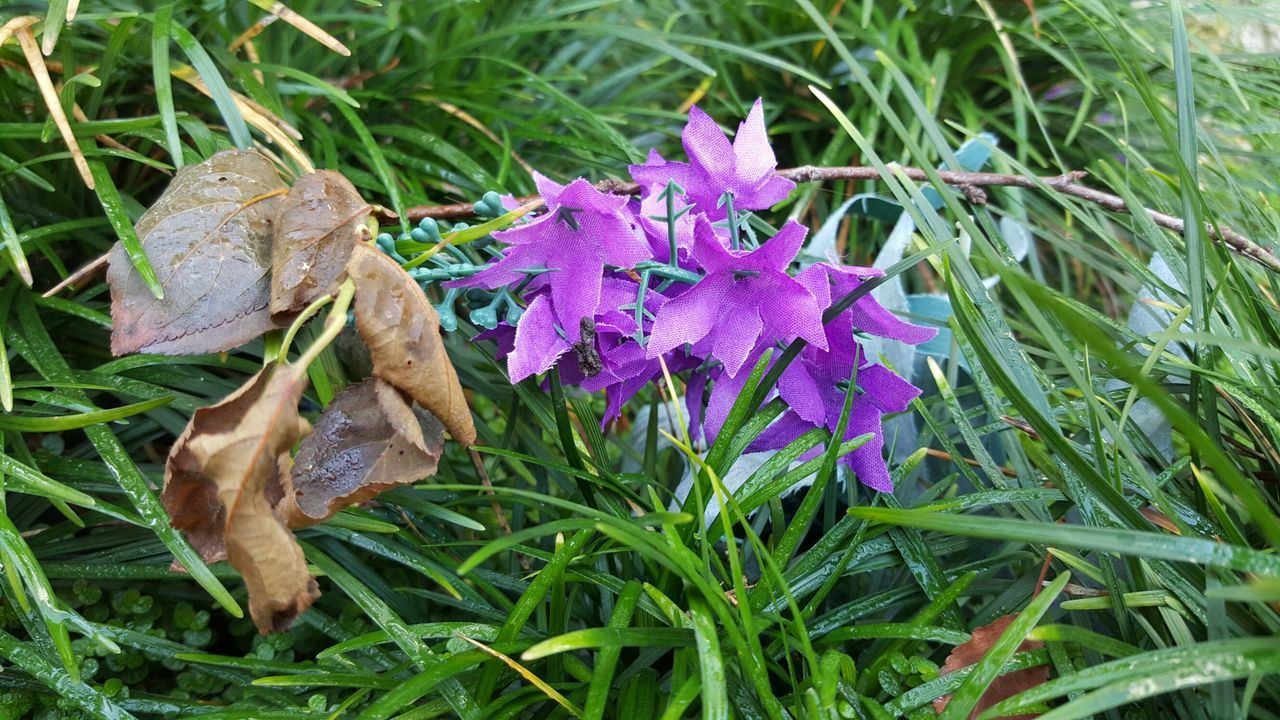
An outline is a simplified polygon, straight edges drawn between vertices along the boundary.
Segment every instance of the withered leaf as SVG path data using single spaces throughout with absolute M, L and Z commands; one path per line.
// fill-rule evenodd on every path
M 341 392 L 316 421 L 314 432 L 303 440 L 289 476 L 285 477 L 284 495 L 275 512 L 295 529 L 323 521 L 344 507 L 362 502 L 394 486 L 412 483 L 434 474 L 443 448 L 443 426 L 434 416 L 410 405 L 406 397 L 392 385 L 376 378 L 370 378 Z
M 275 315 L 300 311 L 317 298 L 333 292 L 345 276 L 345 269 L 353 248 L 367 233 L 365 223 L 372 208 L 342 174 L 328 170 L 321 170 L 304 176 L 295 182 L 279 206 L 274 228 L 270 310 Z
M 138 219 L 135 230 L 164 290 L 164 299 L 156 299 L 133 268 L 120 242 L 110 251 L 107 277 L 111 286 L 113 330 L 111 351 L 117 355 L 140 351 L 168 354 L 195 354 L 224 351 L 239 346 L 276 326 L 269 314 L 272 226 L 285 186 L 271 162 L 258 151 L 221 151 L 202 163 L 181 168 L 159 199 Z
M 287 468 L 291 447 L 311 429 L 296 409 L 307 377 L 290 366 L 270 365 L 251 378 L 245 385 L 216 405 L 197 410 L 168 455 L 162 499 L 175 527 L 182 529 L 207 561 L 221 559 L 223 552 L 247 583 L 251 616 L 261 633 L 284 629 L 320 595 L 315 580 L 308 573 L 304 556 L 291 531 L 274 515 L 270 496 L 278 496 L 282 486 L 281 467 Z
M 374 375 L 401 389 L 440 420 L 458 442 L 468 446 L 475 442 L 476 434 L 467 403 L 453 366 L 445 350 L 439 327 L 439 316 L 424 294 L 407 273 L 388 256 L 363 243 L 355 247 L 348 268 L 348 274 L 355 284 L 355 316 L 357 329 L 370 351 Z
M 1017 618 L 1017 613 L 1000 617 L 990 624 L 974 630 L 970 640 L 954 648 L 939 673 L 943 675 L 974 665 L 986 655 L 1012 622 Z M 1047 682 L 1049 674 L 1048 666 L 1036 666 L 998 676 L 983 694 L 970 716 L 970 720 L 977 718 L 985 710 L 1014 695 Z M 1019 652 L 1034 650 L 1044 647 L 1042 641 L 1024 640 L 1018 648 Z M 935 710 L 940 714 L 951 700 L 951 694 L 934 700 Z M 1028 720 L 1039 717 L 1039 713 L 1026 713 L 1012 716 L 1002 716 L 1002 720 Z

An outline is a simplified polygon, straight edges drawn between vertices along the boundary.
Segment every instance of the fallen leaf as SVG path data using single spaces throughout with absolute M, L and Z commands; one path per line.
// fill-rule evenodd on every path
M 291 531 L 274 515 L 271 499 L 278 499 L 286 481 L 280 476 L 294 444 L 311 429 L 299 415 L 297 407 L 307 376 L 288 365 L 269 365 L 220 403 L 197 410 L 168 455 L 162 499 L 175 527 L 182 529 L 208 562 L 225 556 L 246 581 L 251 616 L 261 633 L 283 630 L 320 595 L 316 582 L 307 570 L 305 558 Z
M 974 665 L 986 655 L 1005 630 L 1016 618 L 1017 614 L 1010 614 L 999 618 L 989 625 L 975 629 L 969 641 L 954 648 L 941 669 L 940 676 Z M 998 676 L 983 694 L 970 716 L 970 720 L 974 720 L 984 711 L 1001 701 L 1026 690 L 1044 683 L 1048 680 L 1049 670 L 1047 666 L 1036 666 Z M 1035 640 L 1024 640 L 1018 648 L 1019 652 L 1034 650 L 1043 647 L 1043 643 Z M 934 710 L 941 714 L 951 699 L 951 694 L 934 700 Z M 1002 716 L 1002 720 L 1028 720 L 1039 717 L 1039 713 L 1028 713 L 1010 716 Z
M 305 175 L 294 184 L 278 207 L 272 254 L 271 311 L 273 315 L 300 311 L 316 299 L 333 292 L 345 277 L 347 263 L 356 244 L 367 237 L 366 221 L 372 208 L 344 176 L 334 171 L 322 170 Z
M 439 316 L 422 291 L 408 274 L 387 255 L 363 243 L 356 246 L 347 269 L 349 277 L 355 282 L 355 316 L 357 329 L 370 351 L 374 375 L 405 391 L 420 405 L 437 417 L 459 443 L 468 446 L 475 442 L 476 434 L 467 403 L 453 366 L 445 350 L 439 327 Z
M 323 521 L 344 507 L 360 503 L 392 487 L 416 482 L 435 473 L 443 447 L 443 426 L 435 417 L 411 404 L 399 390 L 382 380 L 371 378 L 341 391 L 317 420 L 313 432 L 304 439 L 295 458 L 291 473 L 284 478 L 283 496 L 275 512 L 293 528 L 309 526 Z
M 1181 535 L 1181 531 L 1178 527 L 1169 517 L 1152 507 L 1144 507 L 1139 509 L 1139 513 L 1155 525 L 1175 535 Z
M 277 326 L 269 313 L 272 224 L 286 187 L 270 161 L 258 151 L 221 151 L 202 163 L 181 168 L 159 199 L 141 216 L 135 226 L 145 254 L 156 271 L 165 296 L 156 300 L 133 268 L 120 242 L 110 251 L 107 277 L 111 286 L 113 330 L 112 353 L 119 355 L 140 351 L 168 354 L 196 354 L 225 351 L 243 344 Z

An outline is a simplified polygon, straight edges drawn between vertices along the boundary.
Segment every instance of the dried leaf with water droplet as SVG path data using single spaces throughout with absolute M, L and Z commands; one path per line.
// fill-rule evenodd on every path
M 316 583 L 307 570 L 305 558 L 291 531 L 274 515 L 272 500 L 278 500 L 284 483 L 280 472 L 288 467 L 290 449 L 309 429 L 309 424 L 298 415 L 297 405 L 306 383 L 306 374 L 286 365 L 271 365 L 259 372 L 242 387 L 215 406 L 198 409 L 168 455 L 162 499 L 175 527 L 182 529 L 207 561 L 227 557 L 246 582 L 251 616 L 261 633 L 283 630 L 320 595 Z
M 1004 632 L 1017 617 L 1016 613 L 1000 617 L 990 624 L 974 630 L 969 641 L 954 648 L 940 670 L 941 676 L 973 665 L 984 658 Z M 996 677 L 981 697 L 970 716 L 972 720 L 997 703 L 1014 695 L 1047 682 L 1049 674 L 1048 667 L 1042 665 L 1012 672 Z M 1025 639 L 1019 646 L 1018 651 L 1023 652 L 1043 648 L 1043 642 Z M 934 700 L 935 712 L 942 713 L 951 699 L 951 694 Z M 1002 716 L 1001 720 L 1028 720 L 1039 717 L 1039 713 L 1025 713 L 1011 716 Z
M 443 426 L 433 415 L 411 405 L 401 392 L 385 381 L 370 378 L 341 392 L 316 421 L 314 432 L 302 441 L 289 476 L 285 478 L 284 496 L 275 511 L 294 529 L 322 522 L 344 507 L 363 502 L 392 487 L 413 483 L 434 474 L 443 448 Z
M 221 151 L 202 163 L 182 168 L 158 200 L 138 220 L 135 231 L 164 291 L 164 299 L 155 299 L 133 267 L 119 242 L 110 252 L 107 277 L 111 285 L 113 330 L 111 351 L 117 355 L 140 351 L 168 354 L 195 354 L 225 351 L 243 344 L 277 326 L 269 314 L 272 227 L 285 187 L 271 162 L 258 151 Z
M 279 206 L 278 216 L 274 226 L 273 260 L 271 290 L 271 312 L 275 315 L 300 311 L 313 301 L 332 292 L 345 277 L 347 263 L 356 244 L 367 237 L 368 231 L 365 223 L 372 208 L 342 174 L 328 170 L 321 170 L 304 176 L 295 182 Z
M 439 316 L 422 291 L 407 273 L 389 257 L 365 244 L 360 244 L 354 249 L 347 273 L 356 284 L 355 311 L 357 329 L 370 351 L 374 375 L 401 389 L 440 420 L 456 440 L 464 445 L 475 443 L 476 435 L 470 412 L 453 366 L 445 350 L 439 327 Z

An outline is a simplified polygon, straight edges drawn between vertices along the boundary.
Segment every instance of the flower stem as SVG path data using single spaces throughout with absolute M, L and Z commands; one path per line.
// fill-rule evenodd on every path
M 737 217 L 733 203 L 733 196 L 732 192 L 725 192 L 721 198 L 722 205 L 726 208 L 728 225 L 731 241 L 731 246 L 734 251 L 740 250 L 740 230 Z
M 341 332 L 346 327 L 347 313 L 355 293 L 355 282 L 348 278 L 340 286 L 335 296 L 329 296 L 333 303 L 322 332 L 294 364 L 297 373 L 305 373 L 306 369 Z M 300 324 L 295 322 L 295 327 L 291 327 L 285 339 L 290 342 Z M 317 310 L 324 305 L 318 300 L 311 305 Z M 285 342 L 283 352 L 287 352 L 289 342 Z
M 675 210 L 675 194 L 678 188 L 674 181 L 669 181 L 665 191 L 667 233 L 669 244 L 669 257 L 668 264 L 673 268 L 678 268 L 678 248 L 676 226 L 677 216 Z
M 652 270 L 644 270 L 641 275 L 640 283 L 636 301 L 635 311 L 635 321 L 637 326 L 636 335 L 637 343 L 643 347 L 645 344 L 645 340 L 643 328 L 644 304 L 645 296 L 647 292 Z M 673 241 L 673 258 L 674 256 L 674 239 Z
M 659 277 L 689 284 L 695 284 L 703 278 L 699 273 L 669 266 L 665 264 L 647 261 L 636 265 L 634 269 L 643 272 L 650 272 L 652 276 Z

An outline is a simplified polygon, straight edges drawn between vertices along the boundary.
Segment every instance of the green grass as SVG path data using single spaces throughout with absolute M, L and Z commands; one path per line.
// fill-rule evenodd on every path
M 1023 4 L 962 0 L 725 3 L 289 2 L 353 51 L 347 58 L 277 21 L 237 53 L 227 46 L 264 15 L 254 2 L 144 4 L 85 1 L 72 24 L 58 23 L 67 3 L 18 3 L 37 18 L 68 116 L 74 102 L 90 120 L 73 125 L 98 187 L 86 190 L 12 40 L 0 48 L 0 397 L 0 567 L 0 717 L 406 718 L 461 717 L 932 717 L 932 699 L 954 693 L 946 717 L 965 717 L 991 679 L 1006 670 L 1048 664 L 1053 679 L 1020 699 L 1054 718 L 1272 718 L 1280 716 L 1280 386 L 1280 327 L 1274 275 L 1217 245 L 1199 223 L 1223 224 L 1270 248 L 1280 228 L 1280 43 L 1246 52 L 1241 37 L 1280 19 L 1269 3 L 1038 1 L 1038 32 Z M 262 638 L 242 615 L 244 587 L 230 567 L 200 564 L 155 498 L 167 449 L 195 408 L 218 401 L 262 365 L 261 341 L 221 358 L 110 357 L 107 286 L 99 279 L 48 300 L 39 293 L 109 248 L 165 186 L 169 171 L 223 148 L 266 140 L 232 92 L 298 130 L 297 149 L 317 167 L 341 169 L 371 201 L 393 208 L 477 200 L 485 191 L 532 192 L 526 164 L 556 177 L 618 177 L 652 145 L 677 154 L 682 102 L 693 101 L 728 124 L 762 95 L 782 165 L 878 165 L 882 181 L 804 185 L 778 213 L 821 227 L 848 196 L 871 191 L 907 206 L 916 231 L 899 272 L 908 291 L 946 293 L 952 342 L 919 369 L 918 440 L 895 449 L 893 497 L 837 481 L 832 452 L 797 471 L 767 464 L 707 530 L 696 523 L 745 445 L 781 405 L 751 415 L 744 399 L 704 461 L 696 492 L 677 513 L 670 506 L 688 460 L 636 414 L 597 434 L 603 398 L 508 383 L 490 348 L 452 336 L 450 352 L 474 400 L 489 494 L 464 451 L 448 449 L 438 477 L 300 534 L 325 596 L 288 633 Z M 942 167 L 982 131 L 997 137 L 990 168 L 1046 176 L 1078 169 L 1128 202 L 1197 221 L 1183 238 L 1148 221 L 1042 191 L 994 188 L 981 208 L 936 185 L 938 208 L 889 166 Z M 973 669 L 939 678 L 938 667 L 973 628 L 1020 611 L 1013 630 Z M 892 226 L 853 214 L 839 219 L 838 245 L 851 262 L 870 263 Z M 1129 311 L 1155 296 L 1167 311 L 1156 329 L 1130 329 Z M 1031 256 L 1017 262 L 1005 246 L 1011 221 L 1034 236 Z M 354 380 L 331 350 L 320 363 L 332 387 Z M 633 411 L 659 404 L 654 388 L 633 401 Z M 1028 631 L 1044 648 L 1018 651 Z M 757 375 L 744 396 L 777 380 Z M 1171 272 L 1148 266 L 1158 251 Z M 803 476 L 812 489 L 785 494 Z M 521 670 L 460 637 L 503 654 Z

